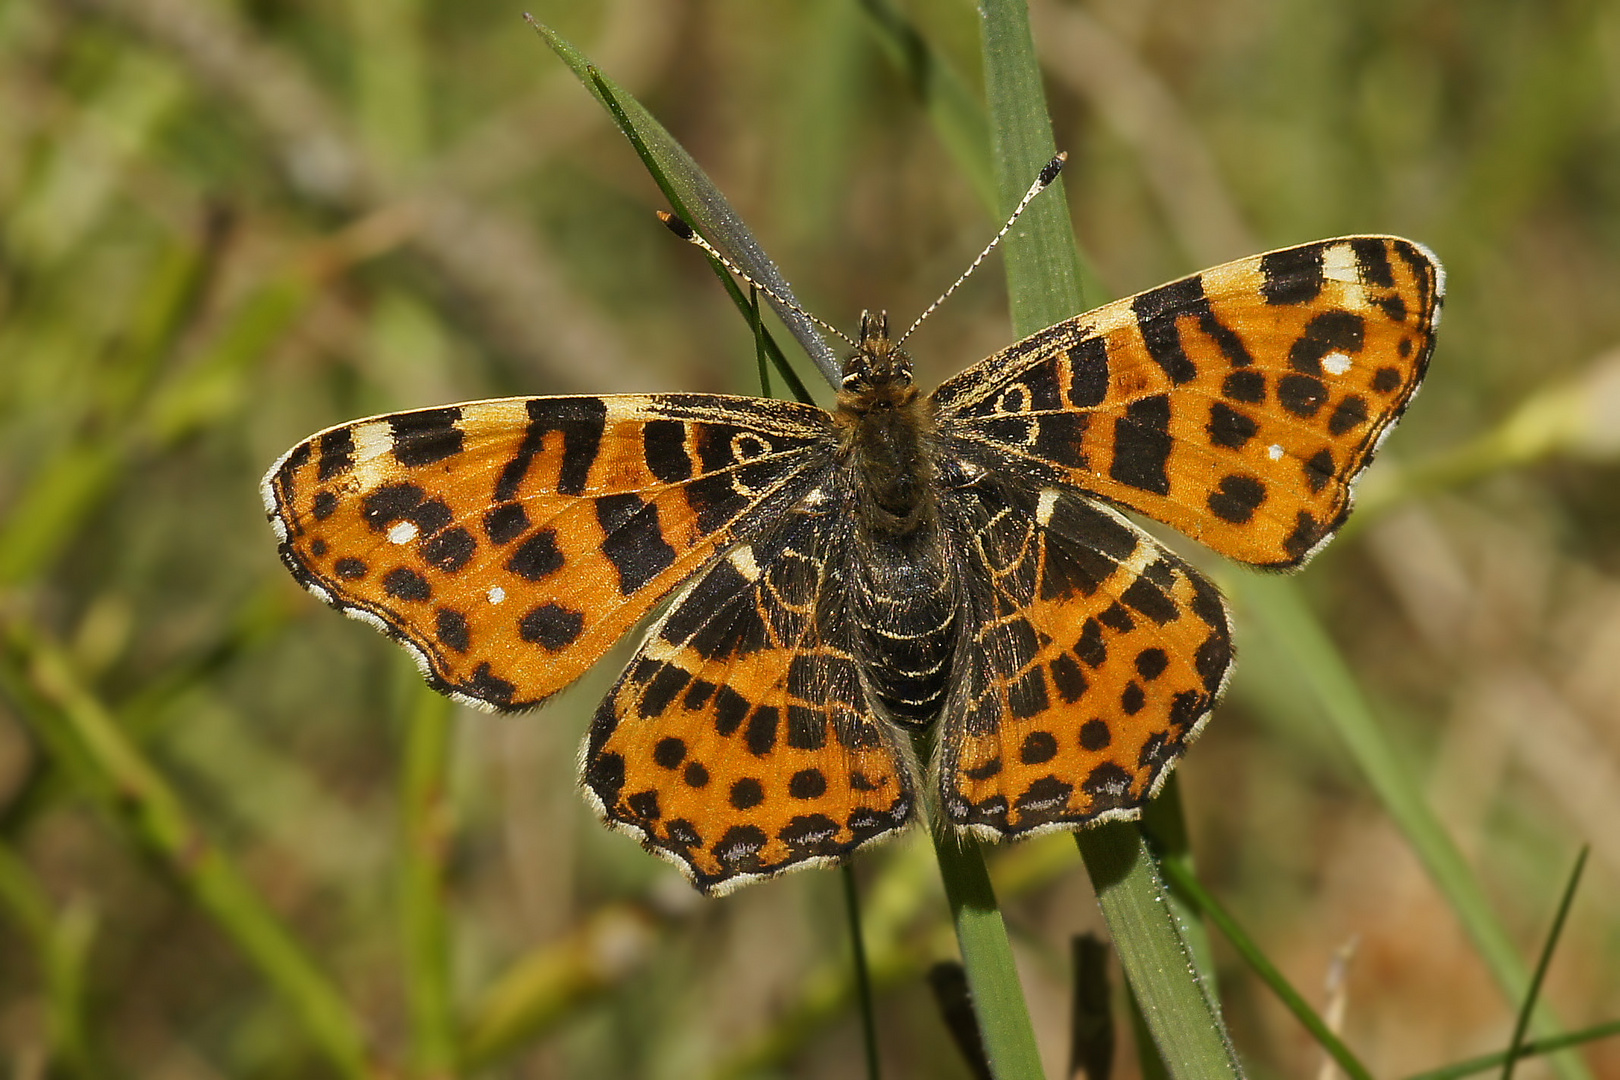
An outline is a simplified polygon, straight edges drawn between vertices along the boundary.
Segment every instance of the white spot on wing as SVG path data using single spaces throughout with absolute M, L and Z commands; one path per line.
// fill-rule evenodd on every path
M 1058 496 L 1057 490 L 1047 487 L 1040 492 L 1037 509 L 1037 519 L 1042 526 L 1046 525 L 1050 522 Z
M 611 423 L 646 419 L 654 400 L 646 395 L 610 395 L 600 399 L 605 404 L 606 422 Z
M 417 525 L 410 521 L 399 521 L 392 525 L 386 534 L 389 541 L 396 545 L 404 545 L 415 539 L 419 531 Z
M 1361 284 L 1360 272 L 1352 245 L 1346 243 L 1339 243 L 1325 249 L 1323 255 L 1323 276 L 1330 280 L 1356 285 Z
M 1269 459 L 1274 461 L 1279 460 L 1284 456 L 1284 448 L 1278 444 L 1272 444 L 1268 449 L 1267 454 Z
M 751 545 L 743 544 L 732 550 L 727 557 L 729 562 L 750 582 L 757 580 L 760 572 Z
M 354 424 L 351 429 L 354 446 L 354 476 L 361 492 L 369 492 L 386 481 L 388 472 L 387 461 L 394 442 L 390 425 L 385 419 Z
M 497 605 L 503 602 L 506 598 L 506 594 L 504 590 L 501 586 L 497 585 L 490 588 L 486 595 L 489 603 L 493 605 Z
M 1331 375 L 1341 375 L 1348 371 L 1352 364 L 1352 358 L 1342 352 L 1332 352 L 1323 357 L 1321 364 L 1324 371 Z

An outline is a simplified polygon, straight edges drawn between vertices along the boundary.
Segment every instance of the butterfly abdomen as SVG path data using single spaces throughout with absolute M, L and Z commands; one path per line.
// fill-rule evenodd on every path
M 959 600 L 940 534 L 931 525 L 902 539 L 881 535 L 867 535 L 855 541 L 863 547 L 851 605 L 861 653 L 872 688 L 892 719 L 907 726 L 922 727 L 937 717 L 948 691 L 958 629 Z

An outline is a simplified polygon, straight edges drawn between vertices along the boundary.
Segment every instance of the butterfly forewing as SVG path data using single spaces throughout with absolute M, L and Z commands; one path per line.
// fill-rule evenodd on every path
M 779 401 L 690 395 L 504 399 L 396 414 L 334 427 L 293 448 L 266 476 L 263 494 L 287 565 L 304 585 L 347 613 L 371 621 L 412 648 L 435 687 L 485 707 L 520 708 L 534 705 L 576 679 L 656 603 L 738 531 L 794 500 L 826 468 L 833 444 L 826 412 Z
M 1443 272 L 1424 247 L 1394 237 L 1350 237 L 1309 244 L 1233 262 L 1109 305 L 1037 333 L 948 381 L 935 392 L 941 430 L 966 448 L 989 447 L 1031 477 L 1059 478 L 1170 525 L 1229 557 L 1260 566 L 1284 568 L 1300 565 L 1338 528 L 1349 511 L 1352 483 L 1415 391 L 1427 365 L 1442 296 Z
M 682 867 L 702 890 L 715 893 L 794 866 L 835 860 L 864 843 L 904 827 L 912 814 L 914 786 L 894 732 L 872 710 L 856 659 L 838 635 L 840 534 L 848 518 L 813 502 L 794 511 L 766 538 L 733 546 L 676 598 L 608 696 L 593 722 L 583 767 L 586 787 L 602 816 Z
M 989 838 L 1018 835 L 1100 819 L 1135 815 L 1200 729 L 1223 686 L 1233 656 L 1227 614 L 1217 590 L 1192 568 L 1115 511 L 1069 491 L 1048 487 L 1037 494 L 983 482 L 958 495 L 966 520 L 979 522 L 964 550 L 969 634 L 963 639 L 955 695 L 943 718 L 939 780 L 946 819 Z

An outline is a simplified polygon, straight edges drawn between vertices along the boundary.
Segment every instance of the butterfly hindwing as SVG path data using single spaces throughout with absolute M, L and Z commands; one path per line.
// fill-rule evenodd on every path
M 347 613 L 375 624 L 410 647 L 434 686 L 474 705 L 507 709 L 530 707 L 575 680 L 654 605 L 734 535 L 799 495 L 826 466 L 835 442 L 824 411 L 787 402 L 703 395 L 505 398 L 395 414 L 334 427 L 299 444 L 272 467 L 263 484 L 266 509 L 281 538 L 282 559 L 306 587 Z
M 700 889 L 714 894 L 796 866 L 830 862 L 909 823 L 916 789 L 895 731 L 875 715 L 855 658 L 838 635 L 840 537 L 849 519 L 810 498 L 767 535 L 729 549 L 675 598 L 597 712 L 585 752 L 583 783 L 602 817 L 681 867 Z
M 1442 298 L 1443 272 L 1427 249 L 1396 237 L 1363 236 L 1326 240 L 1229 263 L 1108 305 L 1041 331 L 947 381 L 934 393 L 942 431 L 968 447 L 993 447 L 1010 467 L 1036 478 L 1061 479 L 1173 526 L 1226 556 L 1251 564 L 1283 569 L 1302 565 L 1340 525 L 1350 510 L 1351 486 L 1415 391 L 1427 366 Z
M 942 717 L 939 783 L 946 818 L 958 827 L 992 839 L 1136 814 L 1201 728 L 1224 684 L 1233 654 L 1227 613 L 1219 594 L 1203 576 L 1117 512 L 1065 489 L 1053 487 L 1032 494 L 985 482 L 957 494 L 964 520 L 974 524 L 963 550 L 968 628 L 959 651 L 956 690 Z

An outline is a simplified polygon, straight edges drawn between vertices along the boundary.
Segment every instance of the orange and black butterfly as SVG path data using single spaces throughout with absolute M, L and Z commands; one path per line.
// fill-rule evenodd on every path
M 925 801 L 956 829 L 996 840 L 1136 815 L 1207 720 L 1233 659 L 1227 609 L 1209 581 L 1118 512 L 1121 507 L 1157 519 L 1241 563 L 1284 570 L 1303 565 L 1346 520 L 1354 481 L 1417 389 L 1432 350 L 1444 273 L 1426 248 L 1398 237 L 1353 235 L 1231 262 L 1067 320 L 1015 343 L 921 396 L 882 318 L 865 320 L 833 411 L 777 400 L 693 394 L 511 398 L 405 412 L 339 425 L 298 444 L 269 470 L 262 491 L 285 565 L 311 593 L 404 643 L 436 689 L 483 709 L 525 710 L 569 685 L 662 600 L 668 602 L 593 719 L 583 756 L 583 789 L 604 820 L 673 862 L 712 895 L 791 868 L 834 862 L 913 821 Z M 919 761 L 908 731 L 937 728 L 935 760 Z

